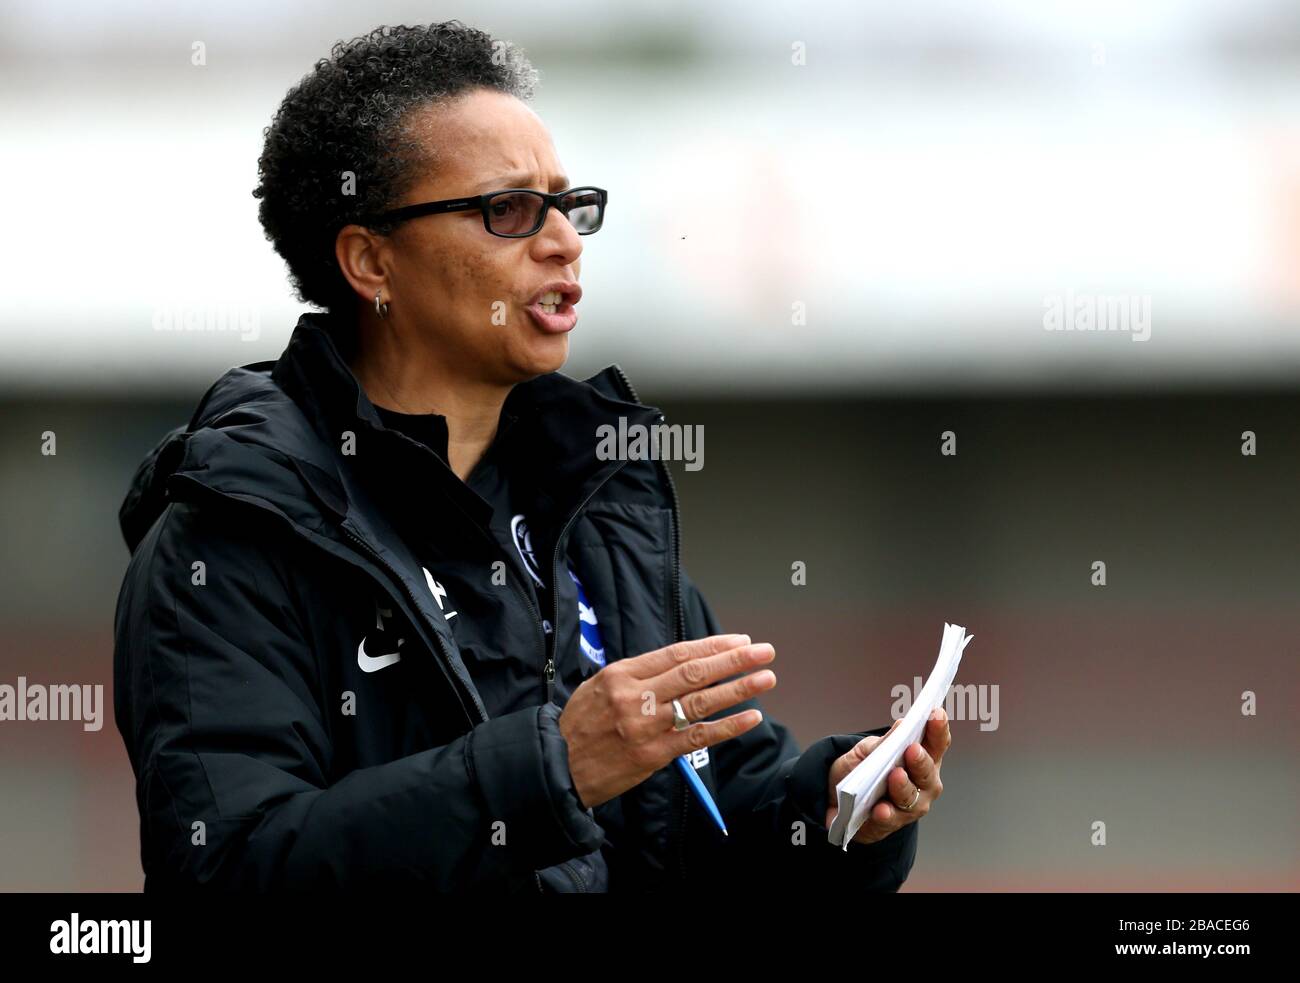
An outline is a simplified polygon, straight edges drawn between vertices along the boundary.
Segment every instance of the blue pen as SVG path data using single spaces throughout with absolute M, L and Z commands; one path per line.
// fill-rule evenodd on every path
M 700 801 L 707 810 L 722 833 L 728 835 L 726 827 L 720 812 L 711 795 L 689 760 L 689 755 L 683 755 L 676 759 L 677 764 L 681 770 Z

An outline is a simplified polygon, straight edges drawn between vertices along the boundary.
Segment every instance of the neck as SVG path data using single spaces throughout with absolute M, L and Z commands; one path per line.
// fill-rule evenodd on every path
M 375 335 L 365 331 L 351 358 L 351 368 L 372 404 L 405 414 L 436 413 L 445 417 L 448 434 L 448 465 L 462 481 L 466 480 L 495 438 L 503 405 L 511 387 L 469 379 L 452 371 L 423 344 L 404 344 L 394 331 L 385 331 Z

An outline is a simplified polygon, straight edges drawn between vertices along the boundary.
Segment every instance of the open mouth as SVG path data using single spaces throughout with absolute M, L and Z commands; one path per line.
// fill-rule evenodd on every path
M 553 290 L 543 294 L 539 300 L 535 302 L 543 313 L 554 314 L 562 307 L 572 308 L 572 304 L 567 303 L 565 295 L 562 291 L 557 291 Z
M 538 294 L 526 308 L 536 324 L 544 330 L 553 333 L 561 333 L 571 330 L 577 322 L 577 316 L 574 305 L 581 299 L 581 288 L 574 283 L 569 282 L 554 285 Z

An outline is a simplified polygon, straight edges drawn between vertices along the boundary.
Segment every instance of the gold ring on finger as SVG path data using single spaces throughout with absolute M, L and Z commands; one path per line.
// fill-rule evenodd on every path
M 904 811 L 910 811 L 915 805 L 919 798 L 920 791 L 918 786 L 914 786 L 915 794 L 913 800 L 906 806 L 900 806 L 898 807 Z

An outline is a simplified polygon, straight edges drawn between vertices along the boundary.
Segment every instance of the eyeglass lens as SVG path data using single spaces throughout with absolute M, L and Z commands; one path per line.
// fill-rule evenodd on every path
M 537 231 L 541 225 L 541 211 L 544 201 L 539 195 L 523 192 L 514 192 L 493 197 L 488 203 L 487 209 L 492 232 L 503 235 L 522 235 Z M 559 207 L 580 235 L 599 230 L 602 211 L 599 194 L 594 191 L 580 189 L 564 196 L 560 201 Z

